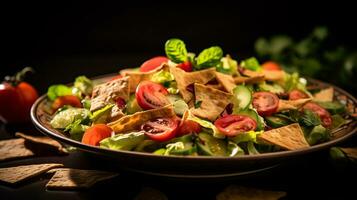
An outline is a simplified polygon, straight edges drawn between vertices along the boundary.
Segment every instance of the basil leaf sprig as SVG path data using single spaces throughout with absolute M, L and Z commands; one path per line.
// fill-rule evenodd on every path
M 187 51 L 185 43 L 182 40 L 175 38 L 171 39 L 169 39 L 165 44 L 165 51 L 168 58 L 172 61 L 176 63 L 182 63 L 188 60 Z

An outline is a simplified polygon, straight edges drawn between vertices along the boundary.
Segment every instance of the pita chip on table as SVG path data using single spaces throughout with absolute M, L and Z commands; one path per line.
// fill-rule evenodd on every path
M 298 109 L 304 105 L 312 100 L 311 98 L 303 98 L 305 99 L 289 100 L 285 100 L 279 99 L 279 103 L 277 111 L 278 112 L 285 110 L 294 109 Z
M 196 104 L 198 101 L 200 105 L 195 108 L 191 108 L 191 112 L 196 116 L 213 121 L 221 114 L 229 103 L 231 103 L 232 94 L 228 93 L 200 84 L 195 84 L 195 98 Z
M 186 72 L 183 70 L 177 67 L 170 67 L 170 71 L 173 75 L 176 81 L 177 85 L 177 87 L 185 102 L 189 102 L 193 97 L 193 94 L 186 88 L 195 83 L 205 84 L 215 78 L 216 74 L 215 72 L 216 72 L 215 68 L 211 68 L 203 70 L 191 72 Z
M 330 102 L 333 101 L 334 91 L 333 87 L 329 87 L 329 88 L 324 89 L 313 95 L 314 97 L 314 101 Z
M 7 182 L 5 183 L 15 184 L 20 182 L 45 173 L 51 169 L 60 167 L 64 167 L 63 166 L 62 164 L 58 164 L 52 163 L 54 164 L 40 164 L 26 165 L 14 167 L 4 168 L 0 168 L 0 181 Z
M 16 138 L 18 139 L 14 139 L 2 140 L 0 142 L 0 161 L 8 160 L 11 159 L 28 157 L 33 156 L 36 154 L 31 150 L 25 147 L 25 139 L 21 138 Z
M 309 147 L 309 145 L 304 136 L 304 134 L 299 124 L 298 123 L 294 123 L 289 125 L 278 128 L 263 132 L 263 133 L 258 136 L 259 140 L 266 143 L 275 145 L 287 150 L 295 150 Z
M 43 148 L 45 151 L 45 149 L 54 148 L 52 149 L 59 153 L 68 153 L 66 149 L 62 146 L 62 144 L 57 141 L 50 138 L 46 136 L 35 136 L 27 135 L 23 133 L 18 132 L 14 135 L 16 136 L 25 139 L 26 142 L 29 142 L 35 144 L 33 145 L 37 145 L 38 148 Z
M 53 173 L 54 171 L 54 174 L 47 184 L 46 183 L 46 188 L 49 189 L 67 190 L 76 189 L 83 189 L 92 187 L 92 186 L 98 182 L 113 178 L 119 175 L 116 173 L 103 171 L 91 170 L 72 169 L 66 168 L 61 168 L 59 169 L 55 169 L 50 171 L 49 173 Z
M 175 112 L 173 107 L 171 103 L 170 105 L 165 106 L 160 108 L 137 112 L 131 115 L 127 115 L 123 117 L 116 121 L 112 122 L 108 124 L 112 129 L 115 133 L 122 133 L 134 130 L 138 130 L 142 124 L 150 120 L 162 117 L 171 117 L 175 116 Z
M 357 159 L 357 147 L 339 147 L 339 149 L 341 149 L 346 155 L 348 157 L 355 159 Z
M 233 185 L 226 187 L 221 193 L 219 193 L 216 197 L 217 200 L 277 200 L 285 196 L 286 196 L 286 192 L 278 191 L 273 191 L 258 189 L 252 188 Z

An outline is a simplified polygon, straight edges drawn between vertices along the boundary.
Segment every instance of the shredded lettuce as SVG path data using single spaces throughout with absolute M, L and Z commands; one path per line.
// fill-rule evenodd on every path
M 94 112 L 93 113 L 90 119 L 94 122 L 92 123 L 106 123 L 106 118 L 107 120 L 108 115 L 110 115 L 112 107 L 115 105 L 113 104 L 109 104 L 104 107 Z
M 287 93 L 294 89 L 298 89 L 310 95 L 311 96 L 309 92 L 307 91 L 306 86 L 307 83 L 306 79 L 302 78 L 300 78 L 299 74 L 296 72 L 295 72 L 291 74 L 285 73 L 284 79 L 284 83 L 282 85 Z
M 67 130 L 70 134 L 70 137 L 75 140 L 80 141 L 81 141 L 84 133 L 89 127 L 89 126 L 81 124 L 84 121 L 81 119 L 79 119 L 75 121 L 67 126 L 64 131 L 67 132 Z
M 89 119 L 89 118 L 91 114 L 89 110 L 81 108 L 73 108 L 71 107 L 69 108 L 57 113 L 50 123 L 53 128 L 60 129 L 64 129 L 69 125 L 77 120 L 84 120 Z
M 188 112 L 187 120 L 191 120 L 198 123 L 199 124 L 203 127 L 207 128 L 208 129 L 212 130 L 212 133 L 214 137 L 219 138 L 225 138 L 225 135 L 219 132 L 219 131 L 215 126 L 214 124 L 206 120 L 201 119 L 195 116 L 188 110 L 187 112 Z
M 237 144 L 241 143 L 242 142 L 252 142 L 256 143 L 257 141 L 257 137 L 258 135 L 263 133 L 265 131 L 248 131 L 248 132 L 240 134 L 232 138 L 230 138 L 230 140 Z
M 91 94 L 93 89 L 93 85 L 92 81 L 85 76 L 79 76 L 75 79 L 74 86 L 74 87 L 78 89 L 82 94 L 89 95 Z
M 253 155 L 260 154 L 256 148 L 255 149 L 255 144 L 252 142 L 248 142 L 247 145 L 248 154 L 251 155 Z
M 180 141 L 179 142 L 171 143 L 166 145 L 166 150 L 164 154 L 165 155 L 170 155 L 170 152 L 175 151 L 183 150 L 185 147 L 184 143 Z
M 164 70 L 160 70 L 160 71 L 155 73 L 151 78 L 151 81 L 158 83 L 163 84 L 170 82 L 174 80 L 174 76 L 169 72 Z
M 227 146 L 228 156 L 230 156 L 231 157 L 243 155 L 245 154 L 243 149 L 239 147 L 236 143 L 229 141 L 228 142 Z
M 140 144 L 141 142 L 145 140 L 145 133 L 142 131 L 138 132 L 133 132 L 125 134 L 118 134 L 108 138 L 104 139 L 101 141 L 100 142 L 100 147 L 102 147 L 117 150 L 130 150 L 134 148 Z
M 228 55 L 227 56 L 222 58 L 220 64 L 216 66 L 216 70 L 219 72 L 227 74 L 234 75 L 238 74 L 238 69 L 237 71 L 238 65 L 237 61 L 233 59 Z
M 284 88 L 281 86 L 275 83 L 273 84 L 268 84 L 265 82 L 261 83 L 258 86 L 261 91 L 266 91 L 274 93 L 284 93 Z

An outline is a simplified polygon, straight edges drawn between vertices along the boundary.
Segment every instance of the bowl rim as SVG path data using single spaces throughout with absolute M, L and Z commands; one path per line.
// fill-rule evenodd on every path
M 296 156 L 310 153 L 325 149 L 343 141 L 344 141 L 354 135 L 357 131 L 357 126 L 353 128 L 353 130 L 342 136 L 326 142 L 308 147 L 303 149 L 282 151 L 265 153 L 254 155 L 246 155 L 234 157 L 212 156 L 190 156 L 168 155 L 166 156 L 149 153 L 132 151 L 121 150 L 117 150 L 102 148 L 95 146 L 87 145 L 80 142 L 72 139 L 63 135 L 58 134 L 50 130 L 44 126 L 41 122 L 37 113 L 38 108 L 41 103 L 46 100 L 46 94 L 44 94 L 35 101 L 31 108 L 30 114 L 32 122 L 39 131 L 53 139 L 88 152 L 110 156 L 126 156 L 149 157 L 155 159 L 178 160 L 182 160 L 199 161 L 197 162 L 214 160 L 221 161 L 250 161 L 270 159 L 275 159 Z M 332 86 L 336 90 L 346 96 L 350 99 L 357 105 L 357 100 L 351 94 L 340 88 L 332 84 L 323 82 L 312 78 L 307 78 L 310 82 L 318 83 L 324 85 Z M 90 79 L 93 80 L 98 80 L 102 79 L 109 78 L 115 74 L 107 74 L 105 75 L 97 76 Z

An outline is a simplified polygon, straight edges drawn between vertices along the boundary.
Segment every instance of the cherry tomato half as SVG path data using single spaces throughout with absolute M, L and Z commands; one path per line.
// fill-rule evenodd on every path
M 190 61 L 186 61 L 184 62 L 179 64 L 176 66 L 187 72 L 192 72 L 192 65 Z
M 277 95 L 273 93 L 269 92 L 255 92 L 253 95 L 253 103 L 252 101 L 253 106 L 261 116 L 268 116 L 276 112 L 278 108 L 279 103 L 279 99 Z
M 138 86 L 135 93 L 136 99 L 140 107 L 147 110 L 148 109 L 152 109 L 161 107 L 166 105 L 170 103 L 166 96 L 168 93 L 167 89 L 161 85 L 160 84 L 149 81 L 142 81 Z
M 243 133 L 251 130 L 255 130 L 257 126 L 257 124 L 255 120 L 247 116 L 239 115 L 231 114 L 233 115 L 227 115 L 216 120 L 214 124 L 220 132 L 226 135 L 227 136 L 235 136 L 241 133 Z
M 277 71 L 281 70 L 281 68 L 279 64 L 275 62 L 272 61 L 268 61 L 262 64 L 262 68 L 265 70 L 268 70 L 275 71 L 273 70 Z
M 175 137 L 178 127 L 179 122 L 176 117 L 172 117 L 174 118 L 159 118 L 152 120 L 149 121 L 145 123 L 141 126 L 141 130 L 145 131 L 145 133 L 151 140 L 162 142 L 167 141 Z
M 330 114 L 327 110 L 315 103 L 311 102 L 309 102 L 303 106 L 303 110 L 308 109 L 306 110 L 310 110 L 315 113 L 319 116 L 323 126 L 326 127 L 332 126 L 331 125 L 332 123 L 332 119 Z
M 201 131 L 201 127 L 198 123 L 191 120 L 183 120 L 185 121 L 181 121 L 181 122 L 176 135 L 178 136 L 182 136 L 188 134 L 195 133 L 199 133 Z
M 300 90 L 296 89 L 295 89 L 290 92 L 289 93 L 289 100 L 295 100 L 307 98 L 309 97 L 308 95 Z
M 162 56 L 159 56 L 152 58 L 144 62 L 140 67 L 139 71 L 142 72 L 148 72 L 153 70 L 160 66 L 163 63 L 168 62 L 169 59 L 166 57 Z
M 74 107 L 78 107 L 78 108 L 82 107 L 82 105 L 79 98 L 77 96 L 71 95 L 67 95 L 65 96 L 61 96 L 56 98 L 52 104 L 52 109 L 55 111 L 64 106 L 65 105 L 70 105 Z
M 98 146 L 100 141 L 111 136 L 113 131 L 110 127 L 104 124 L 95 124 L 95 125 L 87 129 L 84 134 L 82 139 L 82 143 L 95 146 Z
M 3 82 L 0 86 L 0 116 L 4 119 L 9 123 L 22 123 L 30 120 L 30 110 L 32 105 L 38 97 L 38 94 L 35 88 L 29 84 L 25 82 L 21 82 L 15 86 L 7 82 Z

